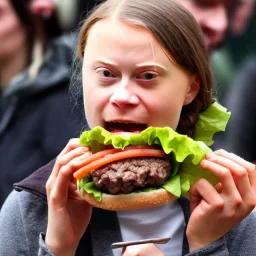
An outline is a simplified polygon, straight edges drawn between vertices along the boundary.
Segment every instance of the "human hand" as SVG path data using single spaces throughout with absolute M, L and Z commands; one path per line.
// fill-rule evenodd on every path
M 77 191 L 77 186 L 76 181 L 73 177 L 73 173 L 79 168 L 79 164 L 91 154 L 89 147 L 80 146 L 79 139 L 71 139 L 67 145 L 57 158 L 52 172 L 48 180 L 46 185 L 48 204 L 48 223 L 45 241 L 48 246 L 56 256 L 74 255 L 79 242 L 90 221 L 92 209 L 92 206 L 90 205 L 80 197 Z
M 158 256 L 164 256 L 164 254 L 155 244 L 151 243 L 150 244 L 132 245 L 133 246 L 124 247 L 121 256 Z
M 31 0 L 30 7 L 31 12 L 36 15 L 41 16 L 45 18 L 47 18 L 51 17 L 53 13 L 54 13 L 56 9 L 56 5 L 53 0 Z
M 190 194 L 191 214 L 186 233 L 191 251 L 201 248 L 217 240 L 223 236 L 247 216 L 249 215 L 254 208 L 256 203 L 256 176 L 255 165 L 233 154 L 227 152 L 223 150 L 220 150 L 206 155 L 205 159 L 201 161 L 201 168 L 210 172 L 217 176 L 220 182 L 215 188 L 207 181 L 203 179 L 199 180 L 191 187 Z

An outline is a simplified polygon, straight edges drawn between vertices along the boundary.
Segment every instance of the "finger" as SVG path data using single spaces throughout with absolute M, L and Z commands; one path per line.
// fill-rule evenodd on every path
M 236 193 L 236 197 L 237 196 L 239 195 L 235 182 L 229 169 L 211 161 L 205 159 L 203 160 L 202 160 L 200 164 L 201 168 L 208 171 L 212 173 L 217 177 L 218 177 L 223 187 L 223 193 L 229 194 L 230 195 Z
M 190 199 L 191 211 L 192 211 L 200 204 L 202 200 L 206 202 L 209 206 L 214 206 L 221 209 L 223 208 L 223 200 L 216 189 L 206 180 L 204 179 L 200 179 L 192 185 L 189 193 Z
M 216 155 L 218 154 L 211 153 L 206 156 L 206 159 L 215 163 L 216 163 L 221 166 L 228 169 L 231 173 L 234 178 L 234 181 L 239 192 L 243 199 L 246 199 L 249 191 L 251 194 L 251 187 L 248 175 L 246 168 L 232 160 L 224 156 Z
M 213 153 L 217 154 L 221 156 L 224 156 L 246 168 L 246 169 L 248 173 L 250 183 L 253 190 L 256 195 L 256 168 L 255 164 L 252 163 L 247 161 L 240 157 L 232 153 L 229 153 L 223 150 L 219 150 Z
M 69 187 L 68 188 L 69 194 L 72 193 L 77 190 L 77 184 L 73 183 L 69 183 Z
M 70 139 L 65 148 L 63 149 L 59 155 L 60 156 L 61 156 L 78 147 L 81 146 L 80 141 L 80 139 L 78 138 L 72 138 L 74 139 Z
M 252 163 L 247 161 L 239 156 L 236 155 L 232 153 L 230 153 L 224 150 L 218 150 L 214 152 L 214 154 L 225 157 L 233 161 L 247 169 L 247 171 L 255 171 L 255 165 Z
M 69 163 L 61 167 L 61 168 L 57 177 L 54 185 L 50 194 L 50 202 L 56 206 L 57 206 L 61 207 L 65 205 L 68 198 L 69 191 L 70 185 L 71 184 L 70 181 L 72 179 L 72 175 L 75 170 L 76 170 L 73 166 L 71 162 L 69 162 Z
M 66 153 L 67 154 L 60 155 L 58 156 L 55 164 L 53 170 L 52 175 L 55 179 L 57 176 L 60 168 L 65 165 L 72 160 L 76 158 L 77 158 L 82 155 L 84 157 L 82 158 L 87 158 L 91 153 L 88 147 L 80 146 L 73 149 L 73 150 Z
M 82 154 L 83 157 L 86 157 L 91 154 L 88 147 L 81 146 L 76 148 L 64 155 L 58 156 L 56 161 L 52 172 L 46 184 L 46 189 L 48 197 L 50 193 L 55 184 L 57 176 L 58 176 L 59 172 L 62 167 L 63 166 L 67 164 L 71 161 L 73 160 L 74 161 L 72 163 L 75 170 L 75 159 L 79 158 Z M 72 176 L 71 182 L 75 183 L 74 179 Z M 72 144 L 73 145 L 77 144 L 76 143 Z

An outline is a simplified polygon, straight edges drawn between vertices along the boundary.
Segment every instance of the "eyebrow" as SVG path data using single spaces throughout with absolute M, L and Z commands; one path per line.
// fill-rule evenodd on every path
M 116 63 L 106 59 L 97 59 L 92 63 L 96 63 L 99 62 L 105 65 L 109 65 L 117 67 L 118 65 Z
M 167 71 L 170 69 L 162 65 L 152 62 L 144 62 L 146 63 L 142 63 L 135 66 L 139 68 L 146 67 L 157 67 L 166 71 Z
M 170 69 L 162 65 L 152 62 L 145 62 L 143 63 L 137 64 L 136 67 L 139 68 L 150 67 L 154 67 L 167 71 Z M 104 59 L 96 59 L 94 62 L 94 63 L 99 62 L 105 65 L 110 65 L 116 67 L 118 67 L 117 63 L 114 62 L 110 60 Z

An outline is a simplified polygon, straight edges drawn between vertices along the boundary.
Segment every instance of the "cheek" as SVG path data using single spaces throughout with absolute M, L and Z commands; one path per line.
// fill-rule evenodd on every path
M 88 122 L 90 126 L 100 125 L 99 124 L 99 120 L 104 107 L 106 105 L 107 99 L 107 94 L 105 93 L 105 89 L 102 87 L 98 86 L 93 76 L 94 75 L 92 75 L 88 73 L 84 73 L 83 76 L 83 92 L 84 102 L 85 114 Z M 85 77 L 89 77 L 89 79 L 85 79 Z
M 170 82 L 167 84 L 162 84 L 161 90 L 155 90 L 155 92 L 148 94 L 147 97 L 144 97 L 144 102 L 149 112 L 152 125 L 164 127 L 162 126 L 168 126 L 176 130 L 177 125 L 179 121 L 181 110 L 182 109 L 186 93 L 184 85 L 175 83 L 172 87 Z M 184 90 L 180 89 L 184 87 Z
M 152 124 L 153 122 L 155 126 L 161 126 L 159 127 L 167 126 L 172 127 L 170 128 L 176 129 L 179 120 L 182 107 L 182 102 L 178 101 L 174 98 L 170 97 L 166 97 L 161 100 L 156 101 L 155 98 L 149 99 L 150 109 L 150 113 Z

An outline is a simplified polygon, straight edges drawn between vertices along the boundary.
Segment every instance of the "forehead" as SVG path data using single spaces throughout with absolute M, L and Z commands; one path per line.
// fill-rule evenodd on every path
M 84 60 L 86 61 L 86 58 L 99 58 L 103 56 L 109 59 L 113 59 L 118 62 L 118 61 L 122 62 L 125 60 L 129 60 L 133 61 L 137 63 L 143 61 L 152 61 L 161 59 L 163 61 L 168 61 L 168 57 L 166 56 L 165 52 L 160 44 L 154 37 L 147 29 L 140 26 L 136 26 L 125 22 L 114 20 L 115 21 L 106 19 L 98 22 L 93 26 L 89 32 L 88 38 L 86 43 Z

